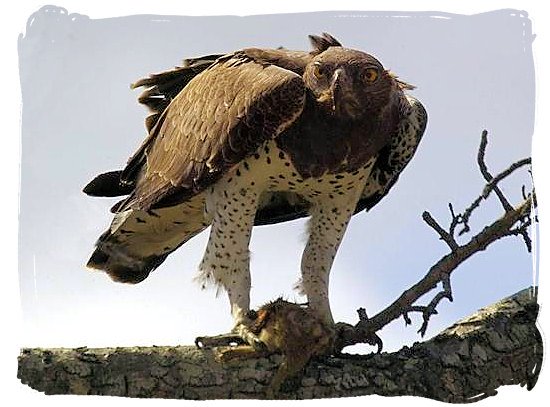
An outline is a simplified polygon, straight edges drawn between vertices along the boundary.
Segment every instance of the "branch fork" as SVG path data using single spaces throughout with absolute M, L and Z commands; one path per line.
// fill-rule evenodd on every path
M 437 307 L 443 299 L 453 301 L 451 282 L 451 274 L 461 263 L 474 254 L 485 249 L 488 245 L 506 236 L 521 236 L 528 251 L 532 251 L 532 242 L 528 232 L 532 224 L 538 220 L 532 214 L 537 205 L 534 189 L 527 193 L 524 185 L 521 190 L 523 201 L 514 208 L 499 187 L 499 183 L 524 166 L 531 166 L 531 158 L 525 158 L 515 162 L 494 177 L 490 172 L 485 162 L 485 155 L 488 142 L 488 134 L 485 129 L 481 135 L 481 140 L 477 156 L 478 167 L 486 183 L 480 195 L 462 213 L 457 213 L 450 202 L 448 206 L 451 218 L 448 230 L 441 226 L 427 210 L 423 212 L 422 217 L 426 224 L 432 228 L 443 242 L 449 247 L 450 252 L 439 260 L 418 283 L 407 290 L 393 303 L 369 320 L 363 307 L 358 310 L 359 322 L 354 326 L 346 324 L 346 329 L 342 328 L 342 337 L 339 343 L 342 347 L 360 343 L 378 344 L 378 353 L 382 348 L 382 339 L 375 333 L 397 318 L 403 317 L 406 325 L 413 324 L 408 313 L 417 312 L 422 313 L 423 323 L 417 332 L 423 337 L 426 333 L 431 316 L 437 314 Z M 461 245 L 456 239 L 471 231 L 469 221 L 472 214 L 480 205 L 482 201 L 488 199 L 493 191 L 504 210 L 504 214 L 473 237 L 466 243 Z M 418 299 L 437 287 L 440 283 L 442 287 L 427 305 L 416 305 Z

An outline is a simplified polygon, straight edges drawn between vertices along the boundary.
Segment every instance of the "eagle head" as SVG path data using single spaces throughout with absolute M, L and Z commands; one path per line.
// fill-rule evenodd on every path
M 374 57 L 366 53 L 356 50 L 344 48 L 340 46 L 331 46 L 323 52 L 315 56 L 306 67 L 303 78 L 307 88 L 311 91 L 320 108 L 326 113 L 337 118 L 349 120 L 356 120 L 376 116 L 391 100 L 391 94 L 395 81 L 394 77 L 390 72 L 385 70 L 381 63 Z

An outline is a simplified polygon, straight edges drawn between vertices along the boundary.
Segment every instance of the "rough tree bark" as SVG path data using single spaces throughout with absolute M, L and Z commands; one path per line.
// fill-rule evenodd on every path
M 432 339 L 392 353 L 373 354 L 360 358 L 330 358 L 323 361 L 311 361 L 300 379 L 287 382 L 279 397 L 295 399 L 355 396 L 373 394 L 389 396 L 414 395 L 450 402 L 470 402 L 495 394 L 497 388 L 502 385 L 521 384 L 531 389 L 536 382 L 542 361 L 542 338 L 535 324 L 538 311 L 535 289 L 526 289 L 458 322 Z M 19 358 L 18 376 L 24 384 L 47 394 L 82 394 L 139 397 L 202 399 L 243 398 L 265 398 L 265 391 L 280 361 L 278 356 L 248 360 L 237 360 L 225 365 L 215 359 L 215 350 L 181 347 L 141 347 L 90 349 L 86 348 L 68 349 L 23 349 Z

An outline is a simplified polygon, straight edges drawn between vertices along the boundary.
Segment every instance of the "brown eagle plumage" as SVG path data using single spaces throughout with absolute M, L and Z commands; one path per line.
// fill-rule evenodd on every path
M 97 196 L 128 196 L 112 208 L 115 214 L 111 227 L 100 237 L 87 266 L 104 270 L 116 281 L 135 283 L 142 281 L 173 251 L 208 226 L 212 226 L 208 246 L 200 266 L 199 279 L 204 285 L 212 283 L 227 290 L 237 332 L 251 343 L 257 342 L 248 320 L 250 281 L 248 244 L 253 226 L 310 216 L 309 238 L 302 260 L 301 290 L 307 296 L 310 309 L 325 322 L 332 323 L 328 294 L 328 279 L 333 260 L 351 216 L 360 210 L 372 207 L 386 194 L 415 152 L 426 125 L 426 113 L 420 102 L 404 93 L 412 88 L 383 67 L 375 57 L 361 51 L 345 48 L 331 35 L 311 36 L 312 52 L 250 48 L 223 55 L 213 55 L 185 61 L 182 67 L 138 81 L 133 87 L 147 87 L 139 100 L 153 112 L 145 121 L 149 135 L 122 171 L 115 171 L 100 175 L 85 187 L 86 194 Z

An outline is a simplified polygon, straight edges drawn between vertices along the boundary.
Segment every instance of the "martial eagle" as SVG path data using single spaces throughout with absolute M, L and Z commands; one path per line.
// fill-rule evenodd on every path
M 249 48 L 230 53 L 186 60 L 182 66 L 139 81 L 132 86 L 146 88 L 139 100 L 153 112 L 146 120 L 148 136 L 123 170 L 99 175 L 83 189 L 91 196 L 128 196 L 113 207 L 114 218 L 108 230 L 101 235 L 86 266 L 106 271 L 114 281 L 140 283 L 175 250 L 210 225 L 209 241 L 199 268 L 199 279 L 204 286 L 212 283 L 228 293 L 236 333 L 252 344 L 260 344 L 250 329 L 249 298 L 251 283 L 249 264 L 249 243 L 253 226 L 274 223 L 309 216 L 308 239 L 302 258 L 300 289 L 307 298 L 308 307 L 324 322 L 334 324 L 328 299 L 329 275 L 333 261 L 350 219 L 354 213 L 370 208 L 385 196 L 415 152 L 426 126 L 427 114 L 421 103 L 404 92 L 414 88 L 400 80 L 374 57 L 364 52 L 343 47 L 333 36 L 311 36 L 312 52 Z

